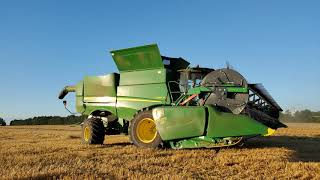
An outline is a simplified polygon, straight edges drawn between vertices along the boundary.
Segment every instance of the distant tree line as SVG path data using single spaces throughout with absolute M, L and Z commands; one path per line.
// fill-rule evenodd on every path
M 307 109 L 304 110 L 292 112 L 288 110 L 280 114 L 280 120 L 286 122 L 316 122 L 320 123 L 320 111 L 314 112 Z
M 75 124 L 79 124 L 85 120 L 86 116 L 79 116 L 71 115 L 66 117 L 54 116 L 40 116 L 26 119 L 20 120 L 14 120 L 10 122 L 10 125 L 64 125 Z
M 5 120 L 0 117 L 0 126 L 6 126 L 6 122 L 4 121 Z

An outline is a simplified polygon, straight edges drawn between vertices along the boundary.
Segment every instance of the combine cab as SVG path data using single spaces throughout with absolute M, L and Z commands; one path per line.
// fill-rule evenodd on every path
M 89 76 L 74 86 L 66 86 L 59 95 L 59 99 L 63 99 L 69 92 L 76 92 L 76 108 L 78 112 L 88 116 L 82 127 L 82 142 L 88 144 L 102 144 L 106 134 L 114 134 L 125 133 L 129 134 L 131 142 L 140 147 L 150 147 L 169 146 L 175 149 L 187 148 L 212 147 L 221 147 L 235 145 L 247 138 L 258 136 L 269 136 L 278 128 L 287 127 L 278 120 L 281 108 L 261 84 L 249 84 L 245 78 L 238 72 L 229 68 L 221 69 L 190 67 L 188 62 L 182 58 L 173 58 L 160 55 L 157 45 L 149 45 L 133 48 L 110 51 L 120 73 L 113 73 L 102 76 Z

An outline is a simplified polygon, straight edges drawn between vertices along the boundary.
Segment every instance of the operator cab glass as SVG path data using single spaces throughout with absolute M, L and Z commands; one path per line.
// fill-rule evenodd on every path
M 205 68 L 195 67 L 191 68 L 190 69 L 189 64 L 191 64 L 184 59 L 180 57 L 179 58 L 175 58 L 163 56 L 161 56 L 163 64 L 165 68 L 167 73 L 167 77 L 168 87 L 170 94 L 172 100 L 174 101 L 178 99 L 183 93 L 187 93 L 187 91 L 191 88 L 200 86 L 200 84 L 202 80 L 206 75 L 212 71 L 214 71 L 214 69 L 209 68 Z
M 181 87 L 180 88 L 181 92 L 187 92 L 188 90 L 188 89 L 200 86 L 200 84 L 202 80 L 209 72 L 214 71 L 214 69 L 206 68 L 194 67 L 196 68 L 189 68 L 181 70 L 179 70 L 180 74 L 179 83 Z

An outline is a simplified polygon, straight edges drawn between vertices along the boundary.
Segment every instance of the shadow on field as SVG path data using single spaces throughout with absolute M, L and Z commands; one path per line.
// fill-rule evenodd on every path
M 101 146 L 101 148 L 110 147 L 118 146 L 121 147 L 132 145 L 132 143 L 126 142 L 120 142 L 116 143 L 104 144 Z
M 51 179 L 59 179 L 63 178 L 63 175 L 62 174 L 54 173 L 50 173 L 46 174 L 43 174 L 35 176 L 33 176 L 22 178 L 23 179 L 31 179 L 36 180 Z
M 307 162 L 320 162 L 320 137 L 315 137 L 287 136 L 272 136 L 270 137 L 263 137 L 255 138 L 248 140 L 245 144 L 244 148 L 267 148 L 271 147 L 286 148 L 294 151 L 293 157 L 291 157 L 290 161 L 294 161 L 294 162 L 298 161 Z
M 63 174 L 55 173 L 51 173 L 43 174 L 35 176 L 25 177 L 27 178 L 21 178 L 23 179 L 30 180 L 28 179 L 36 180 L 40 180 L 49 179 L 47 180 L 56 179 L 91 179 L 101 179 L 101 177 L 104 177 L 106 179 L 116 179 L 116 177 L 114 175 L 110 174 L 97 174 L 91 175 L 91 172 L 86 172 L 88 173 L 80 174 L 69 175 L 66 173 L 61 173 Z

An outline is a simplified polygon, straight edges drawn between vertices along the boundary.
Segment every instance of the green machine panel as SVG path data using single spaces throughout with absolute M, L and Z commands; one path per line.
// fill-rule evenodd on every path
M 163 140 L 171 140 L 176 139 L 193 137 L 200 136 L 204 134 L 205 126 L 205 107 L 201 106 L 185 106 L 187 107 L 179 106 L 170 106 L 166 107 L 164 106 L 162 107 L 158 107 L 153 110 L 153 116 L 156 122 L 157 129 L 160 135 Z
M 123 86 L 118 86 L 118 90 L 117 95 L 119 97 L 127 97 L 135 99 L 138 98 L 147 99 L 151 99 L 156 100 L 161 102 L 165 100 L 168 95 L 168 93 L 165 82 L 161 84 L 143 84 L 139 85 Z
M 115 115 L 117 114 L 116 107 L 115 108 L 116 104 L 115 102 L 100 103 L 102 102 L 94 103 L 90 102 L 92 103 L 85 103 L 86 107 L 84 113 L 82 114 L 89 115 L 93 112 L 98 110 L 101 111 L 107 111 Z
M 168 96 L 168 92 L 165 83 L 161 83 L 159 84 L 144 84 L 136 85 L 122 86 L 118 86 L 117 95 L 117 112 L 119 117 L 127 120 L 131 120 L 136 112 L 137 110 L 141 110 L 142 108 L 149 107 L 155 105 L 161 104 L 161 105 L 170 103 L 170 97 Z
M 162 83 L 166 83 L 166 69 L 153 69 L 151 70 L 137 71 L 121 72 L 120 86 L 127 85 L 147 84 Z
M 76 108 L 77 112 L 82 112 L 84 111 L 83 100 L 83 81 L 80 81 L 80 82 L 76 84 L 75 89 L 76 87 Z
M 118 86 L 119 82 L 119 75 L 115 73 L 114 73 L 102 76 L 86 76 L 84 79 L 84 102 L 92 102 L 96 103 L 99 102 L 103 103 L 108 102 L 116 102 L 116 87 Z
M 268 127 L 260 123 L 246 115 L 237 115 L 230 113 L 219 112 L 217 109 L 211 106 L 206 106 L 208 109 L 209 114 L 207 132 L 207 136 L 210 137 L 227 137 L 253 135 L 263 135 L 268 134 Z
M 111 54 L 120 72 L 127 71 L 135 71 L 140 70 L 155 69 L 164 68 L 164 67 L 160 53 L 158 46 L 155 44 L 151 45 L 142 46 L 131 48 L 112 51 L 111 50 Z

